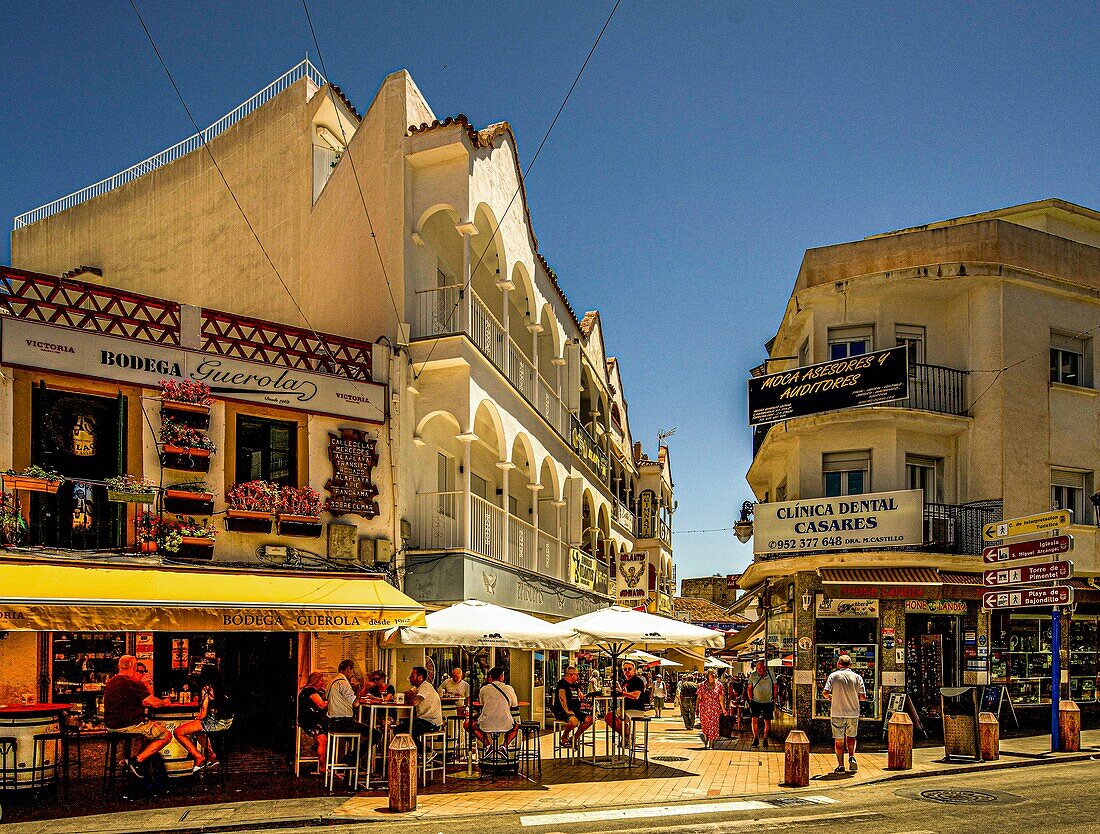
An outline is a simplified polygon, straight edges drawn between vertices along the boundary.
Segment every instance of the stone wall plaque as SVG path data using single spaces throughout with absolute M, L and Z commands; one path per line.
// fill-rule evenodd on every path
M 375 439 L 369 437 L 366 432 L 354 429 L 341 429 L 339 434 L 329 432 L 329 455 L 334 471 L 325 488 L 330 494 L 325 509 L 333 515 L 356 514 L 368 519 L 373 518 L 379 514 L 377 502 L 378 489 L 373 483 L 373 469 L 378 461 Z

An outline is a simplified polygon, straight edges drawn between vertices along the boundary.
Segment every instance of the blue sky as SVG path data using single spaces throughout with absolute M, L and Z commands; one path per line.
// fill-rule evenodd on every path
M 634 434 L 652 451 L 659 428 L 678 427 L 671 444 L 681 531 L 729 527 L 748 492 L 744 479 L 752 451 L 745 416 L 745 378 L 774 332 L 805 248 L 1054 195 L 1100 208 L 1097 129 L 1100 124 L 1100 8 L 1094 2 L 1035 8 L 1022 4 L 816 4 L 654 3 L 624 0 L 527 182 L 536 235 L 577 310 L 601 309 L 610 350 L 621 359 Z M 8 4 L 0 28 L 0 171 L 0 217 L 9 218 L 127 167 L 193 132 L 127 2 Z M 475 125 L 509 119 L 527 165 L 612 4 L 600 3 L 310 3 L 329 75 L 364 110 L 387 72 L 407 67 L 439 116 L 467 113 Z M 208 125 L 314 50 L 300 2 L 162 4 L 138 3 L 198 122 Z M 741 570 L 752 555 L 728 533 L 682 533 L 674 541 L 680 577 Z M 0 261 L 10 259 L 5 238 Z

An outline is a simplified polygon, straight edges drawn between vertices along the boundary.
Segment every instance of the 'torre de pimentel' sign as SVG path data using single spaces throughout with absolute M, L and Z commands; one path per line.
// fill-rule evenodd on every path
M 776 554 L 839 549 L 873 549 L 923 544 L 923 490 L 902 490 L 890 492 L 783 502 L 759 503 L 754 506 L 753 538 L 755 554 Z
M 748 379 L 749 425 L 765 424 L 823 412 L 885 403 L 908 398 L 909 377 L 906 346 L 900 346 L 876 352 L 820 363 Z
M 300 371 L 282 366 L 262 364 L 184 348 L 126 339 L 2 316 L 0 323 L 0 359 L 6 364 L 65 373 L 154 388 L 165 378 L 191 379 L 209 384 L 215 397 L 250 402 L 308 412 L 341 416 L 366 422 L 381 423 L 385 418 L 386 388 L 380 384 Z

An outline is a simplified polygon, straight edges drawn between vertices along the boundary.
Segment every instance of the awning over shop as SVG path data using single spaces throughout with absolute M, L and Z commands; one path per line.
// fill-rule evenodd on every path
M 820 571 L 823 584 L 856 584 L 901 585 L 913 586 L 917 585 L 938 586 L 943 583 L 936 568 L 916 567 L 901 567 L 897 568 L 824 568 Z
M 361 632 L 424 624 L 424 607 L 378 577 L 333 577 L 321 574 L 297 575 L 185 568 L 5 562 L 0 563 L 0 630 L 46 631 L 50 630 L 217 631 Z

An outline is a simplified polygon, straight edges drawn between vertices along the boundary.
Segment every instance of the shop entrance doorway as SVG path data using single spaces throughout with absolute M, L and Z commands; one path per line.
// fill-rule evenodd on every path
M 121 395 L 111 398 L 50 389 L 43 384 L 33 389 L 31 415 L 31 463 L 61 474 L 66 479 L 55 495 L 36 493 L 31 494 L 29 543 L 48 547 L 78 550 L 118 550 L 124 542 L 125 505 L 108 502 L 104 480 L 125 472 L 126 398 Z
M 959 641 L 960 617 L 941 615 L 906 615 L 906 688 L 920 714 L 925 716 L 938 717 L 941 711 L 940 688 L 958 686 L 961 679 Z

